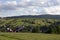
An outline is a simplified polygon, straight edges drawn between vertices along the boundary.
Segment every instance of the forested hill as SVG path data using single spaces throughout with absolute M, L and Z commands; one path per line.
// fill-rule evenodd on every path
M 39 32 L 46 33 L 51 33 L 60 34 L 60 16 L 58 15 L 44 15 L 34 16 L 28 15 L 30 16 L 14 16 L 12 17 L 0 18 L 0 32 L 30 32 L 35 33 L 33 32 L 37 33 Z M 48 19 L 45 19 L 46 18 Z M 52 19 L 49 19 L 50 18 Z M 54 18 L 55 18 L 55 19 L 54 20 Z
M 7 18 L 47 18 L 56 19 L 60 19 L 60 15 L 33 15 L 35 16 L 29 15 L 24 15 L 22 16 L 18 16 L 6 17 Z

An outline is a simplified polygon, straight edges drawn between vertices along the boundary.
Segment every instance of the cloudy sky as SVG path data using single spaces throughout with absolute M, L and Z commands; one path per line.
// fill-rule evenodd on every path
M 45 14 L 56 15 L 60 15 L 60 0 L 0 0 L 0 17 L 13 16 L 26 15 L 41 15 Z

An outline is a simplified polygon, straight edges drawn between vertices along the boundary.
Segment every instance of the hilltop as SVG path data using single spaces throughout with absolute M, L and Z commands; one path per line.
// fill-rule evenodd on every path
M 53 19 L 60 19 L 60 15 L 24 15 L 20 16 L 16 16 L 6 17 L 4 18 L 42 18 Z

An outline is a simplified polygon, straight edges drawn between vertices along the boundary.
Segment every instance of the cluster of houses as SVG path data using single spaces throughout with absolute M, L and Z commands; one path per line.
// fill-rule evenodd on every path
M 11 25 L 3 25 L 5 26 L 1 26 L 0 29 L 1 32 L 31 32 L 35 31 L 35 28 L 32 26 L 18 26 L 13 29 L 12 30 Z M 39 31 L 42 32 L 47 32 L 49 29 L 48 28 L 43 26 L 43 27 L 38 28 Z
M 60 25 L 60 22 L 56 22 L 58 23 L 55 23 L 47 27 L 48 26 L 41 26 L 36 28 L 33 26 L 28 25 L 30 26 L 23 26 L 25 25 L 13 27 L 10 25 L 5 25 L 0 27 L 0 32 L 36 32 L 38 30 L 39 32 L 46 33 L 50 33 L 51 31 L 49 30 L 53 29 L 56 30 L 58 25 Z M 57 25 L 57 26 L 56 27 L 56 25 Z M 11 29 L 11 27 L 12 27 L 12 28 Z M 37 28 L 38 28 L 39 29 L 37 29 Z
M 13 26 L 10 25 L 3 25 L 5 26 L 1 26 L 0 29 L 1 32 L 19 32 L 28 31 L 26 30 L 27 28 L 29 32 L 30 31 L 32 31 L 33 27 L 31 26 L 27 27 L 23 26 L 17 26 L 12 29 L 11 27 Z

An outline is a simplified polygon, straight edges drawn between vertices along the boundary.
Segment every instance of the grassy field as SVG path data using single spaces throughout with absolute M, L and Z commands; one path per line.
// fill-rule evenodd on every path
M 35 33 L 0 33 L 0 40 L 60 40 L 60 35 L 58 34 L 47 34 Z

